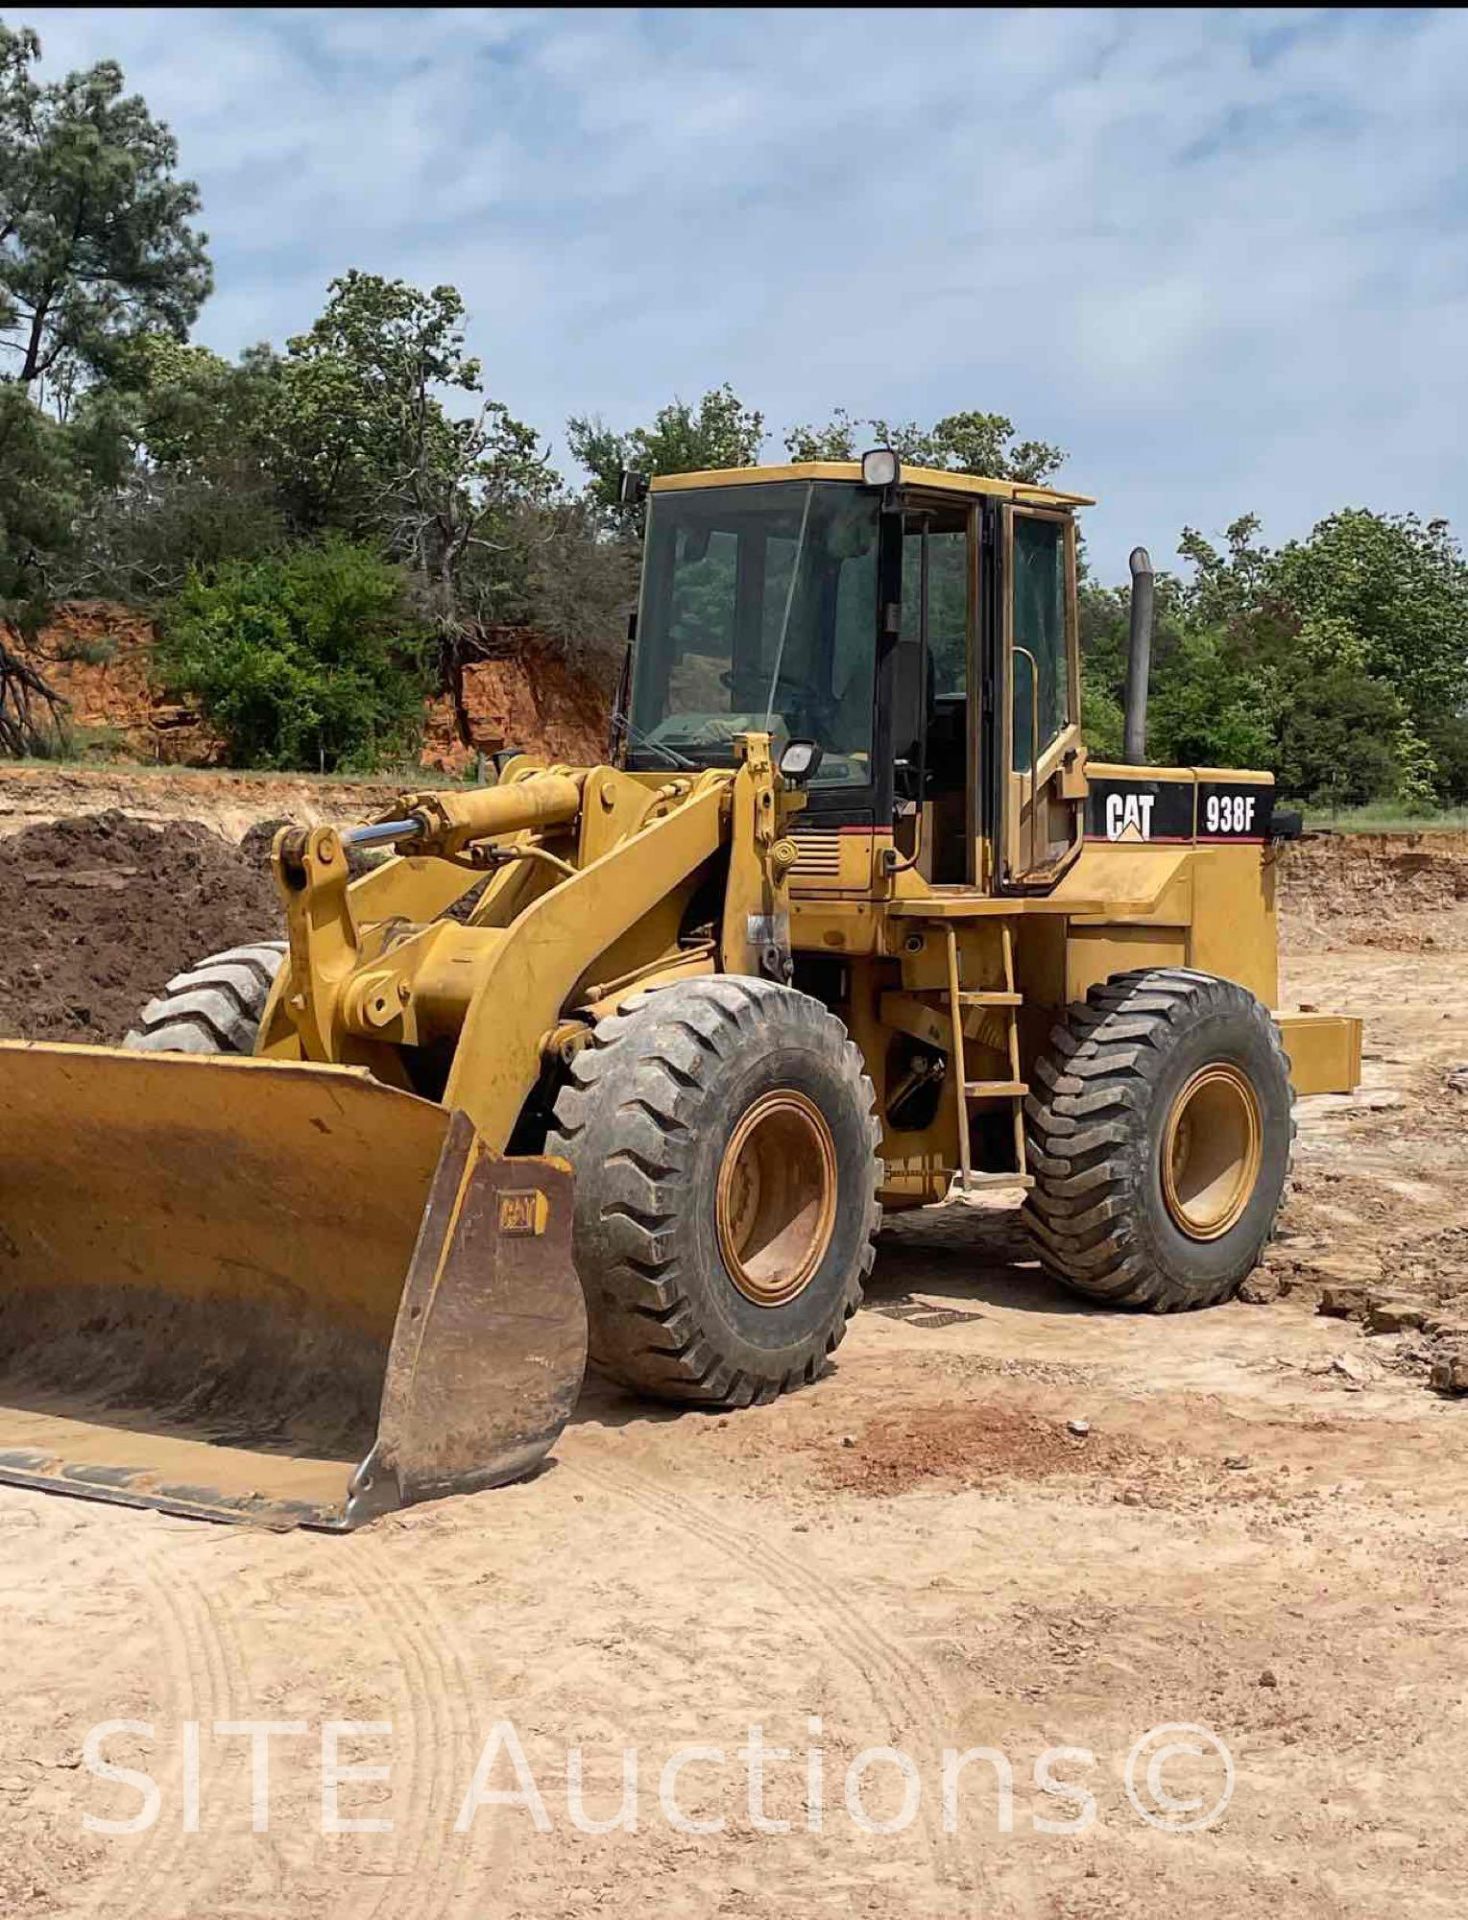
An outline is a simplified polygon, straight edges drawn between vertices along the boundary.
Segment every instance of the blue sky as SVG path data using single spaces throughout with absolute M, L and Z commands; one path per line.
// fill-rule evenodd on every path
M 1101 498 L 1086 520 L 1096 570 L 1118 579 L 1137 540 L 1168 565 L 1185 521 L 1215 535 L 1241 510 L 1258 510 L 1277 541 L 1346 503 L 1445 515 L 1468 529 L 1468 13 L 1310 10 L 1029 12 L 77 11 L 6 9 L 42 33 L 48 72 L 112 56 L 180 139 L 183 170 L 199 181 L 218 284 L 195 335 L 224 352 L 308 325 L 333 275 L 352 266 L 462 290 L 491 391 L 563 449 L 566 414 L 594 410 L 619 426 L 727 379 L 768 417 L 774 458 L 783 427 L 835 409 L 925 420 L 970 406 L 1009 413 L 1020 431 L 1067 447 L 1064 482 Z

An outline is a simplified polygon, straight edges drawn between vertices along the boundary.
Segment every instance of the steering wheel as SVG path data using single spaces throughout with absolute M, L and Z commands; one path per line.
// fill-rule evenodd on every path
M 818 732 L 828 733 L 834 720 L 837 703 L 828 696 L 819 695 L 805 682 L 780 674 L 774 682 L 774 704 L 783 704 L 782 694 L 794 696 L 794 704 L 798 712 L 804 712 L 814 721 Z M 737 691 L 732 669 L 726 669 L 718 677 L 724 688 L 732 693 Z M 762 678 L 753 705 L 758 706 L 770 696 L 770 683 Z

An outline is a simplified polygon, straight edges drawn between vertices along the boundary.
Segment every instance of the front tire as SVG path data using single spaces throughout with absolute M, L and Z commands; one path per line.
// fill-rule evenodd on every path
M 1289 1173 L 1294 1131 L 1289 1067 L 1271 1014 L 1242 986 L 1181 967 L 1122 974 L 1095 988 L 1052 1035 L 1049 1052 L 1037 1062 L 1027 1109 L 1029 1165 L 1035 1181 L 1026 1206 L 1028 1224 L 1045 1270 L 1074 1290 L 1109 1302 L 1166 1311 L 1204 1306 L 1230 1297 L 1257 1264 L 1272 1236 Z
M 285 942 L 265 941 L 229 949 L 203 960 L 170 980 L 159 995 L 141 1010 L 138 1027 L 128 1032 L 122 1044 L 126 1049 L 203 1054 L 253 1054 L 263 1014 L 286 951 Z
M 842 1023 L 816 1000 L 768 980 L 718 975 L 659 989 L 599 1024 L 557 1100 L 545 1151 L 571 1161 L 576 1176 L 572 1248 L 587 1300 L 593 1362 L 610 1377 L 654 1398 L 710 1405 L 747 1406 L 816 1378 L 860 1301 L 880 1220 L 875 1093 Z

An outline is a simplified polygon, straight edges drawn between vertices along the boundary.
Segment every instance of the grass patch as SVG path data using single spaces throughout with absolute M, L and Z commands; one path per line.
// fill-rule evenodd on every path
M 1336 811 L 1306 807 L 1305 812 L 1306 827 L 1310 829 L 1327 828 L 1340 833 L 1468 831 L 1468 806 L 1424 812 L 1411 810 L 1400 802 L 1382 801 L 1355 808 Z

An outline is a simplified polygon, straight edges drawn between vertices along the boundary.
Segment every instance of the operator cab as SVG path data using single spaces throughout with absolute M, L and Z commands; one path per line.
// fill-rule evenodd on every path
M 626 765 L 644 771 L 732 766 L 737 734 L 769 731 L 777 756 L 788 739 L 813 739 L 822 749 L 801 828 L 891 831 L 898 865 L 914 865 L 930 883 L 1022 892 L 1052 885 L 1080 845 L 1084 766 L 1079 720 L 1074 509 L 1083 497 L 961 474 L 906 469 L 886 449 L 866 460 L 661 476 L 651 481 L 637 641 L 626 729 Z

